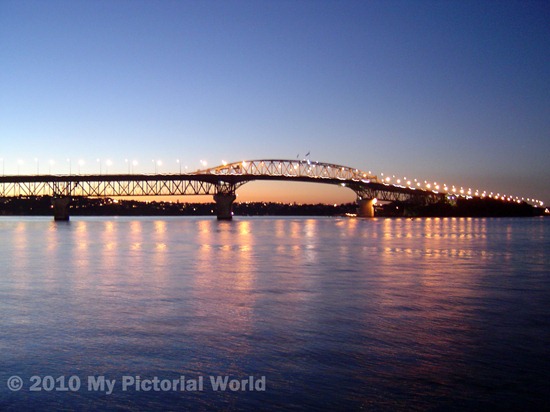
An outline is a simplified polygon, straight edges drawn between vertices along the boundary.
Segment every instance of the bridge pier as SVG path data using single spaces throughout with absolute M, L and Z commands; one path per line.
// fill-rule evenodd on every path
M 216 203 L 217 220 L 232 220 L 233 213 L 232 210 L 232 205 L 236 198 L 235 194 L 218 193 L 214 195 L 214 200 Z
M 376 199 L 358 199 L 357 202 L 358 203 L 357 214 L 358 217 L 374 217 L 374 204 L 376 203 Z
M 57 197 L 52 199 L 53 210 L 54 214 L 54 221 L 69 221 L 69 215 L 70 197 Z

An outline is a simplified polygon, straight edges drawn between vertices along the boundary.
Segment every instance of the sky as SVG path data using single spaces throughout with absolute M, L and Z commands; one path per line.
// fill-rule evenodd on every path
M 125 172 L 135 159 L 134 173 L 152 173 L 156 170 L 163 173 L 200 169 L 202 159 L 210 166 L 247 159 L 295 159 L 309 152 L 311 160 L 340 164 L 383 175 L 414 178 L 539 199 L 550 205 L 550 7 L 549 1 L 309 1 L 301 0 L 199 1 L 83 0 L 57 1 L 0 0 L 0 157 L 4 174 L 69 173 Z M 350 189 L 316 184 L 254 182 L 239 189 L 239 200 L 338 202 L 355 200 Z

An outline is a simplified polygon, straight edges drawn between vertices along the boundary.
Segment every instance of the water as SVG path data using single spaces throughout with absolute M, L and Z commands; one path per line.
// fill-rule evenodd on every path
M 49 218 L 0 218 L 0 410 L 253 410 L 264 409 L 327 410 L 486 410 L 490 408 L 532 410 L 549 407 L 550 357 L 550 219 L 440 219 L 238 218 L 231 222 L 218 222 L 210 218 L 75 218 L 69 223 L 53 223 Z M 122 379 L 139 379 L 204 379 L 202 390 L 136 390 L 135 386 L 122 387 Z M 245 380 L 252 376 L 254 390 L 214 391 L 209 376 Z M 116 380 L 111 395 L 88 386 L 88 377 Z M 14 392 L 7 388 L 13 375 L 22 378 L 23 388 Z M 82 386 L 66 390 L 69 379 Z

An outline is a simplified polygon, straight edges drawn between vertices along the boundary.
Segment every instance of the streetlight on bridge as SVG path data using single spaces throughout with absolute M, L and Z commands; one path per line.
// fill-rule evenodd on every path
M 154 173 L 157 174 L 158 172 L 158 166 L 159 168 L 162 164 L 162 162 L 163 161 L 159 160 L 152 159 L 152 161 L 154 165 Z

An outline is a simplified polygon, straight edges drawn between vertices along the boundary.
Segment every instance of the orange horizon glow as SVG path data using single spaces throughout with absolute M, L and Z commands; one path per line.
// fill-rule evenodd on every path
M 236 191 L 237 196 L 236 203 L 251 202 L 273 202 L 288 203 L 311 204 L 338 204 L 356 202 L 357 195 L 351 189 L 335 185 L 314 183 L 294 182 L 260 181 L 253 181 L 243 186 Z M 189 203 L 214 203 L 212 195 L 190 195 L 188 196 L 147 196 L 125 197 L 111 197 L 114 199 L 144 201 L 159 201 Z

